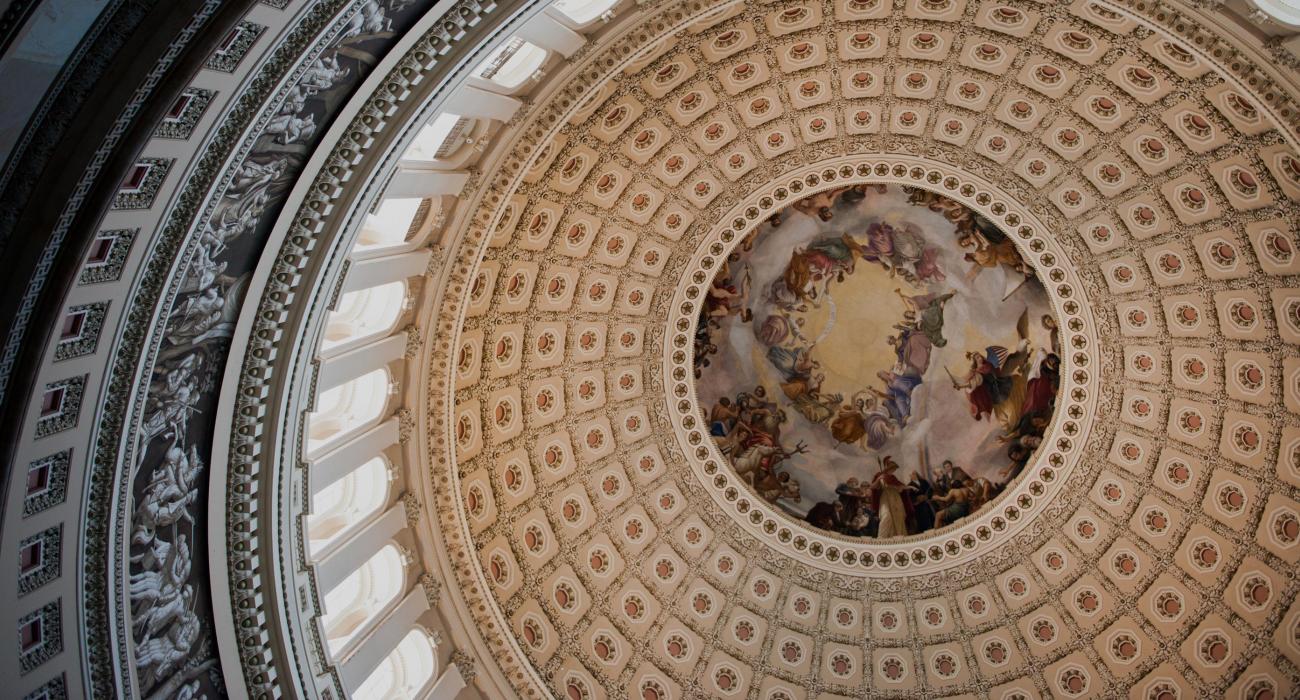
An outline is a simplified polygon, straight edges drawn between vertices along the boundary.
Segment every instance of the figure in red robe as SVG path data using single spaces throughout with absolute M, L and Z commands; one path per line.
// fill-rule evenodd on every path
M 908 522 L 914 522 L 914 507 L 910 492 L 894 473 L 900 467 L 891 457 L 885 456 L 882 461 L 880 470 L 874 477 L 870 486 L 871 504 L 879 519 L 877 537 L 882 538 L 901 536 L 909 534 Z

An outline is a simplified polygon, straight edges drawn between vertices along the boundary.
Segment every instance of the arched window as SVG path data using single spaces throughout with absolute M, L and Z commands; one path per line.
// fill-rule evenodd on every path
M 362 527 L 377 513 L 388 500 L 390 481 L 389 465 L 383 457 L 375 457 L 313 495 L 313 512 L 308 516 L 306 524 L 309 550 L 314 556 L 330 545 Z
M 390 331 L 402 312 L 408 287 L 404 281 L 397 281 L 373 287 L 349 292 L 341 296 L 334 311 L 330 313 L 327 319 L 322 349 L 327 351 L 340 345 L 382 335 Z
M 467 143 L 468 137 L 473 131 L 477 120 L 449 113 L 442 113 L 422 128 L 404 155 L 404 159 L 430 161 L 448 159 Z
M 491 82 L 508 91 L 513 91 L 526 82 L 544 65 L 549 55 L 547 50 L 516 37 L 495 49 L 484 62 L 480 64 L 475 73 L 480 78 Z
M 618 4 L 619 0 L 557 0 L 552 6 L 571 20 L 579 27 L 584 26 L 594 21 L 611 8 Z
M 414 225 L 418 227 L 417 217 L 421 212 L 422 199 L 418 198 L 396 198 L 385 198 L 375 212 L 367 213 L 354 248 L 354 252 L 365 252 L 380 248 L 396 246 L 405 243 Z
M 320 394 L 317 400 L 317 409 L 308 415 L 308 429 L 307 450 L 309 454 L 317 452 L 321 447 L 342 437 L 379 418 L 388 403 L 390 377 L 386 368 L 380 368 L 343 383 Z
M 436 649 L 433 638 L 420 627 L 410 631 L 395 648 L 351 695 L 354 700 L 412 700 L 420 695 L 421 691 L 433 680 L 437 671 Z
M 1293 31 L 1300 27 L 1300 3 L 1296 0 L 1251 0 L 1246 6 L 1253 5 L 1275 23 Z
M 322 620 L 329 650 L 336 658 L 361 631 L 368 628 L 399 596 L 405 585 L 405 574 L 402 556 L 395 545 L 390 544 L 385 546 L 326 594 L 324 602 L 325 611 Z

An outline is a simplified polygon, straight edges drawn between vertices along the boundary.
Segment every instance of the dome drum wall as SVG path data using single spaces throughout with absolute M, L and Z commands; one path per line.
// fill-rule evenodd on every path
M 491 40 L 538 13 L 538 4 L 480 17 L 466 6 L 452 11 L 463 30 L 466 51 L 435 61 L 449 26 L 444 16 L 427 15 L 389 61 L 389 74 L 376 73 L 373 87 L 332 131 L 333 152 L 318 151 L 292 195 L 259 271 L 265 286 L 249 298 L 243 335 L 249 345 L 232 354 L 227 380 L 234 389 L 223 405 L 232 425 L 226 488 L 214 490 L 214 498 L 233 502 L 247 488 L 275 495 L 267 504 L 269 518 L 230 508 L 221 513 L 232 560 L 231 589 L 243 584 L 240 562 L 277 561 L 284 567 L 257 587 L 276 579 L 284 599 L 276 609 L 296 611 L 279 620 L 280 630 L 260 622 L 245 633 L 268 635 L 255 647 L 241 640 L 239 655 L 250 689 L 268 682 L 262 667 L 282 664 L 284 669 L 311 669 L 316 678 L 298 674 L 313 696 L 325 689 L 344 695 L 366 678 L 351 670 L 359 657 L 373 657 L 365 648 L 392 618 L 415 614 L 421 622 L 465 615 L 452 590 L 444 596 L 436 532 L 420 516 L 427 496 L 410 443 L 414 420 L 403 388 L 414 383 L 408 368 L 422 350 L 415 310 L 439 291 L 430 249 L 464 214 L 450 196 L 425 196 L 404 238 L 384 244 L 366 231 L 385 197 L 402 188 L 406 154 L 433 113 L 452 105 L 470 69 L 488 53 Z M 323 547 L 311 540 L 313 501 L 324 497 L 314 478 L 336 478 L 334 464 L 347 465 L 364 453 L 384 458 L 392 485 L 374 515 Z M 339 637 L 335 631 L 356 624 L 331 613 L 329 598 L 353 583 L 345 575 L 364 552 L 356 546 L 388 531 L 401 554 L 404 598 L 368 612 L 361 630 Z M 368 343 L 349 340 L 326 352 L 319 345 L 337 325 L 334 312 L 353 288 L 369 290 L 368 279 L 403 280 L 402 312 Z M 322 403 L 330 386 L 351 387 L 360 369 L 378 364 L 388 370 L 381 389 L 388 397 L 370 416 L 329 428 Z M 438 684 L 444 694 L 458 687 L 446 676 L 474 677 L 472 657 L 456 650 Z M 473 648 L 476 640 L 459 621 L 451 625 L 439 620 L 433 640 L 446 639 L 461 648 Z M 300 464 L 307 469 L 259 470 L 251 455 L 285 449 L 284 464 Z M 245 547 L 241 531 L 262 529 L 277 520 L 280 538 L 265 538 L 257 550 Z M 250 396 L 265 397 L 267 408 L 253 411 Z M 297 269 L 295 276 L 276 274 L 287 262 Z M 338 184 L 352 177 L 366 186 L 343 188 Z M 477 130 L 498 129 L 497 123 L 484 119 Z M 293 661 L 275 647 L 298 650 Z M 256 648 L 265 656 L 259 661 L 247 654 Z M 249 614 L 236 605 L 235 621 Z M 437 654 L 446 659 L 446 645 L 438 644 Z M 325 378 L 340 373 L 341 385 Z M 375 574 L 376 582 L 396 574 Z M 363 692 L 376 684 L 366 679 Z
M 1296 564 L 1300 559 L 1300 363 L 1300 275 L 1294 219 L 1300 188 L 1294 79 L 1187 8 L 1155 3 L 833 0 L 819 3 L 617 4 L 587 27 L 559 21 L 556 7 L 499 8 L 463 3 L 372 74 L 293 185 L 239 314 L 235 353 L 219 382 L 221 430 L 207 527 L 223 531 L 229 570 L 212 569 L 225 674 L 235 692 L 364 694 L 420 678 L 417 667 L 491 696 L 796 698 L 827 694 L 1182 697 L 1291 692 L 1300 685 Z M 747 232 L 784 206 L 842 183 L 891 183 L 943 194 L 998 224 L 1039 271 L 1062 332 L 1062 391 L 1042 449 L 1004 496 L 967 520 L 903 540 L 849 539 L 813 529 L 771 507 L 735 478 L 704 427 L 691 378 L 690 342 L 709 279 Z M 527 44 L 550 47 L 516 103 L 468 75 L 503 46 L 530 56 Z M 134 375 L 142 407 L 169 387 Z M 122 626 L 121 654 L 142 654 Z M 411 149 L 436 155 L 415 167 Z
M 122 570 L 120 579 L 96 575 L 86 593 L 87 615 L 104 623 L 104 629 L 92 624 L 88 633 L 110 635 L 108 614 L 103 605 L 116 601 L 122 606 L 114 618 L 120 626 L 115 631 L 120 645 L 91 644 L 94 667 L 87 682 L 100 693 L 128 695 L 139 692 L 196 692 L 208 687 L 222 688 L 221 669 L 216 663 L 217 643 L 229 641 L 238 632 L 247 632 L 276 649 L 265 649 L 270 660 L 287 670 L 277 674 L 249 656 L 250 670 L 247 676 L 253 686 L 287 681 L 299 675 L 287 669 L 313 667 L 305 658 L 293 658 L 288 627 L 295 625 L 300 614 L 298 606 L 285 605 L 275 594 L 292 597 L 290 590 L 253 586 L 247 571 L 260 575 L 293 569 L 292 560 L 250 546 L 250 533 L 257 533 L 258 546 L 288 544 L 274 535 L 293 531 L 296 525 L 285 517 L 267 527 L 252 524 L 248 516 L 256 514 L 262 504 L 248 495 L 274 493 L 241 483 L 231 493 L 229 501 L 213 488 L 213 508 L 206 511 L 208 464 L 215 466 L 213 478 L 248 476 L 236 466 L 224 474 L 225 459 L 212 460 L 206 453 L 208 439 L 197 437 L 210 429 L 219 392 L 227 405 L 226 416 L 233 414 L 235 400 L 249 397 L 236 393 L 236 382 L 216 383 L 223 355 L 240 298 L 257 260 L 255 244 L 265 242 L 260 234 L 269 234 L 283 197 L 298 174 L 292 168 L 282 167 L 288 152 L 300 163 L 312 155 L 311 142 L 310 128 L 293 134 L 264 132 L 285 123 L 278 115 L 286 104 L 324 126 L 332 112 L 341 108 L 345 118 L 357 117 L 354 124 L 340 124 L 326 144 L 339 147 L 336 154 L 323 147 L 315 153 L 318 161 L 329 155 L 337 157 L 321 182 L 315 183 L 313 193 L 328 193 L 332 183 L 328 172 L 343 172 L 336 167 L 354 155 L 368 127 L 380 124 L 373 118 L 391 110 L 392 98 L 407 80 L 451 70 L 483 47 L 477 43 L 510 17 L 508 9 L 469 2 L 446 8 L 455 16 L 430 15 L 422 24 L 431 31 L 403 36 L 411 21 L 429 9 L 421 4 L 395 2 L 391 13 L 388 4 L 360 3 L 312 3 L 310 8 L 294 7 L 290 13 L 278 13 L 283 7 L 262 7 L 252 17 L 265 22 L 268 16 L 287 26 L 286 35 L 267 47 L 266 55 L 252 54 L 248 63 L 256 63 L 260 71 L 242 71 L 237 79 L 253 81 L 253 87 L 237 95 L 233 116 L 206 124 L 219 134 L 209 151 L 194 158 L 198 174 L 185 179 L 180 205 L 175 208 L 141 209 L 109 216 L 156 217 L 148 222 L 158 228 L 147 232 L 149 256 L 135 256 L 124 262 L 131 245 L 129 239 L 124 246 L 114 245 L 109 273 L 97 268 L 102 261 L 92 260 L 87 267 L 101 274 L 94 282 L 136 279 L 137 265 L 146 268 L 140 275 L 140 287 L 131 289 L 140 295 L 127 303 L 128 317 L 140 322 L 113 336 L 113 350 L 121 353 L 116 381 L 122 381 L 122 373 L 148 372 L 152 363 L 139 361 L 137 343 L 150 343 L 150 347 L 164 346 L 161 373 L 171 378 L 157 385 L 136 377 L 133 385 L 140 389 L 139 403 L 127 405 L 126 383 L 120 384 L 121 396 L 110 394 L 102 411 L 103 421 L 95 426 L 109 435 L 127 425 L 146 424 L 143 430 L 126 432 L 133 438 L 141 434 L 150 451 L 143 460 L 118 454 L 113 438 L 100 435 L 99 451 L 92 454 L 95 483 L 91 497 L 111 499 L 116 492 L 128 493 L 112 505 L 120 510 L 117 522 L 123 535 L 116 566 L 102 546 L 114 525 L 109 517 L 92 518 L 85 528 L 91 533 L 85 548 L 89 572 L 100 564 Z M 208 617 L 208 569 L 205 557 L 195 556 L 192 568 L 184 548 L 199 545 L 198 537 L 181 541 L 172 551 L 172 559 L 162 558 L 168 541 L 176 541 L 170 520 L 161 542 L 152 548 L 154 559 L 139 556 L 140 543 L 125 541 L 142 534 L 153 535 L 155 521 L 141 522 L 142 518 L 180 516 L 183 527 L 187 522 L 194 527 L 184 535 L 208 534 L 202 513 L 212 516 L 214 541 L 222 533 L 230 534 L 232 549 L 248 556 L 240 562 L 233 557 L 227 566 L 212 566 L 213 588 L 220 591 L 223 578 L 234 575 L 232 600 L 214 600 L 219 626 L 214 630 Z M 312 236 L 299 230 L 287 237 L 291 251 L 281 260 L 268 253 L 267 260 L 275 260 L 274 270 L 264 270 L 261 279 L 272 279 L 275 285 L 294 278 L 293 270 L 306 264 Z M 344 99 L 360 84 L 370 66 L 380 63 L 384 52 L 392 47 L 388 39 L 399 45 L 410 45 L 423 38 L 427 43 L 424 51 L 412 53 L 393 75 L 377 72 L 363 89 L 364 95 L 346 106 Z M 206 297 L 195 301 L 192 286 L 197 282 L 200 286 L 216 284 L 219 303 L 224 291 L 229 293 L 216 332 L 197 335 L 212 328 Z M 189 577 L 164 590 L 171 607 L 150 604 L 148 584 L 159 582 L 157 570 L 166 562 L 181 562 L 169 567 L 167 575 Z M 186 216 L 213 213 L 205 196 L 213 196 L 218 213 L 233 199 L 252 206 L 239 209 L 239 217 L 218 217 L 215 223 L 190 227 Z M 262 651 L 244 641 L 237 652 L 224 652 L 229 689 L 237 688 L 241 668 L 240 653 Z M 305 306 L 301 315 L 288 314 L 273 320 L 318 318 L 315 313 L 329 306 L 328 292 L 313 295 L 313 304 Z M 326 81 L 327 87 L 316 83 L 304 100 L 293 102 L 292 95 L 303 96 L 300 90 L 278 83 L 287 72 L 290 80 Z M 246 157 L 253 142 L 265 148 L 269 141 L 271 154 L 253 148 L 252 164 L 236 158 L 220 167 L 213 160 L 222 160 L 230 149 Z M 306 392 L 295 391 L 291 390 L 272 397 L 292 405 L 309 399 Z M 232 451 L 240 465 L 262 464 L 256 451 Z M 230 436 L 266 438 L 246 425 L 230 430 Z M 223 196 L 205 191 L 213 181 L 230 186 Z M 126 485 L 135 481 L 146 490 L 135 499 L 130 498 Z M 281 236 L 290 223 L 303 226 L 303 218 L 284 220 L 275 235 Z M 319 380 L 323 386 L 332 365 L 337 371 L 345 362 L 324 365 Z M 152 284 L 179 295 L 179 301 L 166 294 L 151 296 Z M 316 217 L 329 209 L 316 199 L 309 217 Z M 119 592 L 106 601 L 101 583 L 106 581 Z M 375 398 L 391 407 L 393 399 L 383 400 L 389 386 L 386 381 Z M 416 277 L 407 289 L 420 289 L 418 276 L 426 269 L 423 263 L 413 273 Z M 215 233 L 226 238 L 215 254 L 210 238 Z M 238 43 L 240 51 L 230 62 L 234 66 L 249 48 L 247 42 Z M 258 630 L 246 623 L 255 617 L 269 626 Z M 184 351 L 178 350 L 173 336 L 193 342 L 194 346 L 181 345 Z M 175 448 L 176 442 L 196 442 L 189 451 Z M 173 450 L 157 450 L 153 445 L 155 437 L 165 447 L 170 441 Z M 352 53 L 340 59 L 338 40 Z M 246 310 L 255 311 L 255 295 L 248 296 Z M 299 653 L 310 653 L 311 644 L 296 644 Z M 179 664 L 184 666 L 182 673 L 169 674 L 165 671 Z M 119 411 L 138 410 L 133 419 L 121 416 Z M 73 620 L 68 605 L 64 604 L 64 620 Z M 180 498 L 180 511 L 172 500 L 160 504 L 160 499 Z M 95 500 L 93 508 L 107 509 L 109 505 Z M 176 608 L 177 595 L 186 605 L 183 611 Z M 228 530 L 224 519 L 228 514 L 235 521 Z M 207 145 L 206 139 L 196 138 L 192 146 Z M 455 45 L 458 38 L 469 42 L 463 49 Z M 386 61 L 390 66 L 403 56 L 397 54 Z M 201 244 L 184 237 L 191 230 Z M 155 219 L 164 215 L 174 217 L 161 224 Z M 82 426 L 97 423 L 82 415 Z M 328 662 L 314 665 L 331 673 Z M 425 87 L 436 88 L 441 81 L 433 79 Z M 249 419 L 253 414 L 241 411 L 240 420 Z M 208 257 L 223 252 L 229 260 Z M 272 444 L 265 454 L 279 450 L 278 444 Z M 254 227 L 258 236 L 242 236 Z M 158 426 L 171 429 L 171 433 L 156 432 Z M 280 296 L 278 301 L 290 303 L 291 296 Z M 204 366 L 196 377 L 195 361 Z M 285 342 L 297 342 L 300 338 L 290 335 Z M 177 146 L 163 141 L 166 148 L 176 150 Z M 252 321 L 251 314 L 243 314 L 245 323 Z M 225 245 L 238 238 L 240 246 Z M 197 404 L 202 410 L 185 412 Z M 167 482 L 168 478 L 181 480 L 179 484 Z M 323 90 L 329 97 L 314 97 Z M 355 106 L 367 108 L 358 115 Z M 231 363 L 236 375 L 240 365 Z M 241 285 L 230 282 L 240 276 Z M 137 559 L 146 571 L 138 571 Z M 178 612 L 180 620 L 167 616 Z M 160 191 L 170 196 L 171 188 Z M 241 197 L 229 196 L 237 190 Z M 156 333 L 146 340 L 149 330 Z M 68 531 L 81 531 L 78 525 Z M 260 108 L 262 119 L 255 119 Z M 241 140 L 238 148 L 231 142 Z

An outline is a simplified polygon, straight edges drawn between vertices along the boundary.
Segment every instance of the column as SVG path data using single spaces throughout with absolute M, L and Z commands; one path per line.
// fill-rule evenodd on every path
M 343 662 L 340 672 L 345 687 L 351 692 L 356 690 L 413 628 L 417 620 L 428 608 L 428 602 L 421 589 L 417 586 L 388 614 L 356 648 L 355 652 Z
M 469 177 L 468 173 L 463 171 L 438 170 L 433 167 L 432 161 L 402 160 L 397 170 L 385 191 L 385 196 L 397 198 L 427 198 L 442 195 L 460 195 Z
M 537 46 L 560 53 L 567 58 L 573 55 L 583 44 L 585 40 L 582 36 L 562 24 L 552 16 L 542 13 L 535 16 L 527 21 L 515 34 L 521 38 Z
M 441 675 L 425 695 L 420 696 L 419 700 L 453 700 L 462 689 L 466 687 L 464 679 L 457 666 L 451 664 Z
M 328 592 L 350 575 L 386 544 L 391 541 L 396 534 L 406 527 L 404 507 L 399 503 L 391 508 L 326 556 L 324 560 L 316 565 L 317 582 L 321 591 Z
M 403 331 L 379 341 L 338 355 L 323 362 L 317 377 L 317 392 L 324 392 L 386 365 L 390 362 L 402 358 L 406 351 L 407 333 Z
M 375 456 L 379 456 L 382 452 L 399 441 L 400 429 L 399 420 L 395 417 L 389 419 L 315 460 L 309 466 L 310 488 L 313 495 L 323 490 Z
M 522 104 L 520 100 L 512 97 L 495 93 L 468 85 L 461 88 L 456 94 L 453 101 L 457 114 L 477 118 L 484 118 L 504 122 L 510 119 Z
M 432 253 L 431 249 L 422 249 L 404 253 L 352 261 L 347 272 L 342 291 L 346 293 L 379 286 L 385 284 L 424 274 Z

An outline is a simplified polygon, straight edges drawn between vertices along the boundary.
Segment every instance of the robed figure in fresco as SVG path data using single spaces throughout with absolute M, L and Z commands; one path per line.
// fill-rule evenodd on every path
M 843 404 L 830 422 L 831 433 L 838 442 L 860 444 L 864 449 L 876 450 L 882 447 L 890 437 L 896 433 L 898 426 L 885 411 L 877 407 L 877 400 L 875 396 L 865 392 L 854 398 L 851 403 Z
M 881 462 L 880 469 L 872 480 L 870 488 L 872 510 L 878 514 L 879 522 L 877 538 L 908 535 L 908 523 L 913 517 L 913 504 L 907 486 L 894 475 L 900 465 L 887 455 Z
M 966 389 L 971 415 L 975 420 L 981 420 L 985 416 L 996 417 L 1006 432 L 1012 432 L 1023 414 L 1027 388 L 1027 372 L 1029 368 L 1031 354 L 1028 340 L 1028 310 L 1021 314 L 1017 325 L 1018 339 L 1014 351 L 1002 346 L 988 346 L 982 352 L 968 351 L 966 357 L 970 364 L 962 380 L 952 379 L 954 389 Z

